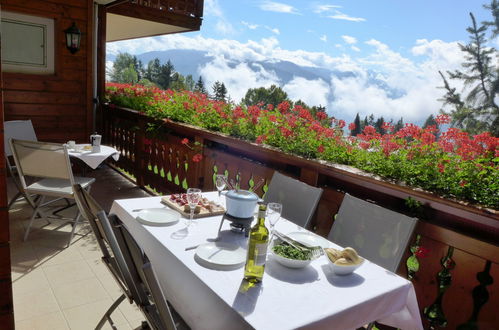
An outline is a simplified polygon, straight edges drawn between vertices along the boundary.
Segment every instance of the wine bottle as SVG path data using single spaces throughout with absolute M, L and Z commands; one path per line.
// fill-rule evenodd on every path
M 266 205 L 262 204 L 259 208 L 257 223 L 251 229 L 249 236 L 247 257 L 244 275 L 245 280 L 255 283 L 256 282 L 261 282 L 263 277 L 267 252 L 267 249 L 269 241 L 269 232 L 265 225 Z

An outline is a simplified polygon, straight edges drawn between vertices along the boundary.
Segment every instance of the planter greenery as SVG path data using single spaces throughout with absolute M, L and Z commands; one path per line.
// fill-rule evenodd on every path
M 323 111 L 315 114 L 300 106 L 291 107 L 286 101 L 275 107 L 271 105 L 250 106 L 246 107 L 211 100 L 204 94 L 157 89 L 138 85 L 107 84 L 107 97 L 110 104 L 134 109 L 160 120 L 171 120 L 195 125 L 202 128 L 220 132 L 246 140 L 275 147 L 285 152 L 293 153 L 308 158 L 313 158 L 352 166 L 380 176 L 386 179 L 433 192 L 448 198 L 461 200 L 495 209 L 499 209 L 499 140 L 488 133 L 471 136 L 459 129 L 451 128 L 442 133 L 435 125 L 423 129 L 410 123 L 394 134 L 392 125 L 385 123 L 384 130 L 388 133 L 381 135 L 372 126 L 368 126 L 356 137 L 346 136 L 343 131 L 347 123 L 327 116 Z M 438 125 L 450 122 L 446 115 L 437 116 Z M 349 130 L 354 128 L 350 123 Z

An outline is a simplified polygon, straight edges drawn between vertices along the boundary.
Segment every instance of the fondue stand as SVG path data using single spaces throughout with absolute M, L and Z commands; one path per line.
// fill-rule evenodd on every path
M 218 236 L 216 237 L 219 237 L 220 233 L 224 220 L 228 220 L 232 223 L 230 223 L 231 231 L 238 233 L 240 233 L 244 232 L 246 238 L 247 236 L 248 238 L 251 225 L 251 224 L 254 218 L 253 216 L 245 218 L 243 218 L 235 217 L 227 213 L 224 213 L 222 217 L 218 231 Z
M 218 235 L 220 235 L 220 231 L 225 220 L 231 221 L 230 222 L 231 231 L 239 233 L 244 232 L 246 238 L 248 237 L 252 222 L 254 218 L 254 214 L 257 203 L 264 202 L 255 193 L 250 191 L 237 189 L 228 191 L 225 195 L 226 201 L 226 212 L 222 217 L 218 231 Z

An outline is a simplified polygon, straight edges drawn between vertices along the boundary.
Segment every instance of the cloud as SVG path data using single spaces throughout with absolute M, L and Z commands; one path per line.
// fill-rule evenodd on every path
M 251 67 L 246 63 L 240 63 L 234 66 L 229 65 L 227 59 L 223 56 L 217 56 L 214 61 L 208 63 L 204 66 L 198 69 L 198 73 L 205 79 L 205 83 L 209 92 L 211 92 L 211 87 L 215 81 L 222 81 L 227 88 L 228 94 L 235 102 L 239 102 L 244 96 L 249 88 L 265 87 L 269 87 L 273 84 L 279 85 L 279 80 L 275 73 L 266 71 L 261 65 L 252 65 Z
M 269 26 L 265 26 L 266 29 L 277 35 L 280 35 L 280 30 L 277 28 L 273 28 Z
M 315 5 L 313 9 L 314 13 L 321 13 L 330 11 L 333 9 L 338 8 L 342 8 L 342 6 L 336 5 Z
M 367 20 L 365 18 L 357 17 L 353 17 L 343 13 L 337 10 L 335 10 L 335 14 L 333 15 L 329 15 L 326 17 L 339 20 L 344 20 L 356 22 L 362 22 Z
M 330 92 L 330 88 L 327 82 L 321 79 L 311 80 L 306 79 L 301 77 L 295 77 L 289 82 L 283 86 L 283 90 L 287 93 L 289 98 L 292 100 L 300 100 L 304 101 L 307 105 L 312 106 L 327 105 Z
M 297 14 L 299 13 L 297 9 L 290 5 L 289 5 L 282 3 L 270 1 L 265 1 L 260 4 L 259 8 L 265 11 L 269 11 L 282 13 Z
M 204 15 L 205 15 L 205 18 L 212 16 L 216 18 L 215 29 L 218 32 L 223 35 L 232 35 L 235 33 L 235 29 L 225 16 L 217 0 L 206 0 Z
M 257 29 L 260 26 L 257 24 L 252 24 L 245 21 L 241 21 L 242 24 L 248 28 L 248 29 L 253 30 Z
M 322 35 L 319 39 L 324 42 L 327 42 L 327 36 L 326 35 Z
M 353 51 L 360 52 L 360 49 L 359 48 L 355 46 L 351 46 L 351 48 Z
M 119 51 L 140 54 L 152 50 L 187 49 L 205 51 L 216 59 L 198 69 L 210 90 L 215 80 L 223 81 L 233 99 L 237 102 L 243 97 L 247 89 L 281 83 L 275 73 L 267 70 L 261 66 L 248 64 L 254 61 L 287 61 L 303 66 L 325 68 L 337 73 L 328 80 L 310 80 L 297 76 L 282 87 L 292 98 L 301 99 L 309 105 L 326 105 L 329 114 L 351 122 L 358 111 L 362 118 L 371 114 L 389 119 L 397 120 L 402 116 L 406 122 L 420 122 L 425 120 L 429 114 L 436 114 L 443 104 L 438 100 L 445 92 L 437 87 L 444 85 L 438 72 L 460 68 L 463 56 L 456 42 L 444 42 L 440 40 L 417 40 L 410 50 L 411 58 L 392 49 L 381 41 L 372 39 L 364 43 L 366 47 L 355 57 L 340 52 L 345 46 L 340 44 L 337 52 L 342 55 L 332 56 L 322 52 L 283 49 L 275 37 L 252 40 L 243 43 L 235 40 L 205 38 L 199 35 L 193 37 L 179 34 L 107 43 L 107 52 L 116 55 Z M 462 88 L 457 81 L 452 81 L 453 87 Z M 351 43 L 349 48 L 356 47 Z
M 357 39 L 354 37 L 346 35 L 342 35 L 344 36 L 341 36 L 345 43 L 349 44 L 353 44 L 357 43 Z

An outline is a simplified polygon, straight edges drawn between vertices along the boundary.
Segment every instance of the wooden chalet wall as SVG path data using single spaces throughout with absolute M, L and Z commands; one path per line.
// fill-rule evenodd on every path
M 39 140 L 61 142 L 72 140 L 79 142 L 86 142 L 93 128 L 92 93 L 92 33 L 93 11 L 92 1 L 84 0 L 50 0 L 46 1 L 32 0 L 0 0 L 2 10 L 54 19 L 55 69 L 55 74 L 49 75 L 42 75 L 11 73 L 3 73 L 4 108 L 5 120 L 31 119 Z M 65 45 L 65 37 L 64 30 L 71 26 L 72 22 L 76 23 L 82 34 L 80 51 L 72 55 Z

